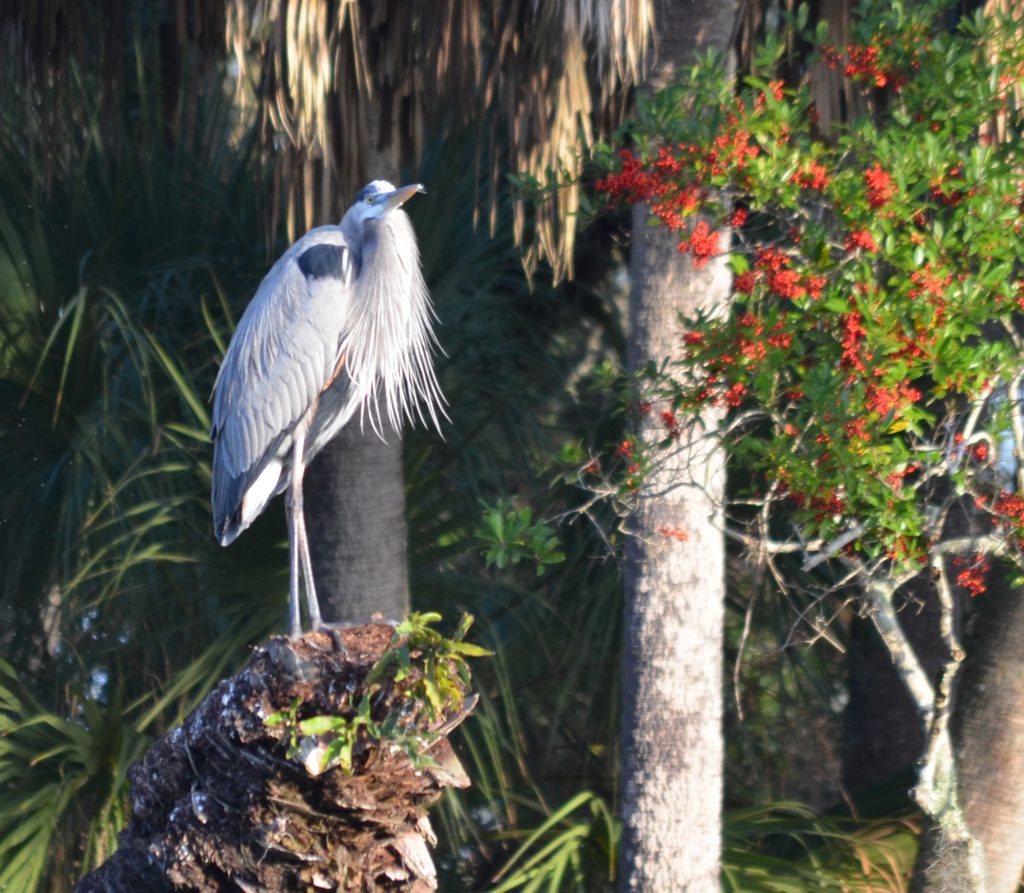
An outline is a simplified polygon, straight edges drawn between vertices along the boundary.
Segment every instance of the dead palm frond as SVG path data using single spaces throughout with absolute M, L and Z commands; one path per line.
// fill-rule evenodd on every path
M 386 169 L 418 164 L 423 145 L 454 126 L 472 124 L 478 128 L 477 166 L 489 169 L 489 191 L 483 198 L 493 227 L 500 184 L 499 150 L 506 149 L 513 168 L 541 181 L 557 176 L 563 184 L 535 219 L 525 260 L 530 269 L 542 258 L 553 263 L 556 277 L 571 270 L 575 215 L 579 206 L 580 158 L 596 131 L 603 131 L 621 115 L 623 90 L 640 79 L 653 22 L 652 0 L 515 0 L 501 4 L 466 0 L 344 2 L 330 7 L 319 0 L 236 0 L 227 7 L 226 35 L 238 66 L 238 83 L 265 121 L 268 146 L 285 153 L 279 172 L 277 212 L 285 216 L 291 236 L 312 224 L 336 218 L 344 201 L 370 173 L 368 162 L 386 152 Z M 514 222 L 520 243 L 528 236 L 525 208 L 520 207 Z
M 477 169 L 488 171 L 487 188 L 477 199 L 493 228 L 504 168 L 499 157 L 507 153 L 511 169 L 537 181 L 560 184 L 527 218 L 526 204 L 520 204 L 513 224 L 529 270 L 541 259 L 551 262 L 556 280 L 570 272 L 584 147 L 622 120 L 628 88 L 641 79 L 654 22 L 654 0 L 509 0 L 499 3 L 474 0 L 233 0 L 225 4 L 200 4 L 184 0 L 167 0 L 154 14 L 164 16 L 161 37 L 168 91 L 188 107 L 200 87 L 183 94 L 175 88 L 194 67 L 201 73 L 231 54 L 240 106 L 261 120 L 265 154 L 275 168 L 274 191 L 266 225 L 269 243 L 282 218 L 292 239 L 310 226 L 339 218 L 341 209 L 367 177 L 418 166 L 424 144 L 467 124 L 477 129 Z M 43 0 L 0 7 L 0 40 L 25 100 L 60 110 L 76 71 L 85 65 L 118 66 L 129 47 L 131 3 L 104 10 L 101 28 L 92 5 Z M 63 126 L 56 115 L 44 115 L 43 126 L 54 134 Z M 179 109 L 167 108 L 166 121 L 176 121 Z

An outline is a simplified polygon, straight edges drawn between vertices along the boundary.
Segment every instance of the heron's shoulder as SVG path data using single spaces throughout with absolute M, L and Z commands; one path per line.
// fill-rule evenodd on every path
M 282 259 L 296 259 L 311 249 L 323 246 L 336 248 L 351 249 L 349 241 L 339 225 L 324 225 L 310 230 L 289 247 Z
M 328 225 L 311 230 L 293 244 L 282 259 L 285 263 L 296 266 L 300 273 L 308 279 L 331 279 L 348 280 L 354 271 L 351 246 L 340 226 Z

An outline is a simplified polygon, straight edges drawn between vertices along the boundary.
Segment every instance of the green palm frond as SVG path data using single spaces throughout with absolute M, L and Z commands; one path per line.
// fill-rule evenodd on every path
M 876 820 L 863 825 L 819 817 L 802 804 L 780 802 L 750 809 L 725 813 L 722 888 L 729 893 L 904 893 L 916 851 L 916 829 L 902 820 Z M 551 893 L 562 891 L 594 891 L 614 888 L 616 849 L 620 833 L 619 823 L 606 803 L 592 792 L 582 792 L 552 811 L 545 820 L 531 830 L 520 830 L 497 835 L 520 843 L 498 875 L 490 893 L 518 890 Z
M 124 773 L 130 762 L 140 756 L 149 740 L 124 721 L 119 688 L 114 688 L 107 704 L 84 695 L 77 698 L 73 719 L 65 719 L 45 709 L 26 689 L 11 665 L 0 660 L 0 887 L 34 893 L 48 874 L 57 874 L 80 862 L 83 867 L 96 866 L 116 847 L 116 835 L 126 822 Z
M 723 890 L 727 893 L 905 893 L 916 853 L 916 829 L 905 820 L 875 820 L 865 823 L 820 817 L 803 804 L 781 802 L 727 813 L 725 818 L 722 869 Z
M 183 82 L 176 102 L 145 60 L 159 54 L 153 20 L 141 19 L 122 47 L 129 77 L 111 81 L 116 97 L 97 88 L 97 73 L 84 65 L 67 85 L 74 104 L 59 142 L 17 95 L 0 105 L 0 377 L 0 460 L 10 472 L 0 498 L 0 654 L 4 733 L 0 738 L 0 887 L 66 889 L 72 876 L 110 853 L 124 819 L 124 770 L 146 739 L 179 719 L 215 681 L 244 661 L 248 645 L 280 624 L 284 585 L 276 548 L 284 529 L 274 530 L 243 575 L 234 574 L 230 558 L 216 549 L 209 532 L 206 398 L 234 309 L 247 298 L 265 260 L 260 235 L 261 174 L 253 150 L 256 140 L 216 76 L 195 93 Z
M 581 792 L 556 809 L 542 824 L 530 831 L 509 832 L 509 837 L 523 841 L 500 872 L 490 893 L 507 893 L 516 889 L 528 893 L 558 893 L 562 891 L 587 891 L 610 890 L 614 881 L 618 844 L 621 831 L 619 823 L 603 800 L 591 792 Z

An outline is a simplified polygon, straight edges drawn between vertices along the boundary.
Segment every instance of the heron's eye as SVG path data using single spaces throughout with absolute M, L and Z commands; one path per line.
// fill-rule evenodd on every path
M 374 203 L 376 199 L 375 195 L 371 194 L 367 194 L 366 198 L 366 202 L 369 204 L 373 204 Z

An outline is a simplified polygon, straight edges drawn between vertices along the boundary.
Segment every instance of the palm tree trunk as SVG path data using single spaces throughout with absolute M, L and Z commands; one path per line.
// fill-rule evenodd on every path
M 720 817 L 722 790 L 722 674 L 724 574 L 722 499 L 724 495 L 724 460 L 721 450 L 704 436 L 703 425 L 715 427 L 717 412 L 708 412 L 678 451 L 644 482 L 653 495 L 644 497 L 630 524 L 633 534 L 627 543 L 623 723 L 623 890 L 716 892 L 719 888 Z M 635 368 L 646 359 L 667 356 L 678 350 L 677 309 L 692 308 L 710 296 L 726 296 L 730 276 L 722 264 L 710 265 L 698 275 L 674 249 L 674 241 L 666 231 L 645 228 L 646 209 L 638 208 L 634 214 L 633 291 L 631 318 L 631 366 Z M 648 443 L 662 438 L 663 432 L 652 428 L 637 432 Z M 686 541 L 658 533 L 664 530 L 683 531 Z
M 967 647 L 968 659 L 957 693 L 957 711 L 954 721 L 954 742 L 958 758 L 960 795 L 969 829 L 982 844 L 987 893 L 1016 893 L 1024 868 L 1024 743 L 1024 592 L 1006 585 L 1005 574 L 1000 574 L 1002 585 L 996 585 L 994 576 L 988 591 L 975 606 L 976 614 Z M 927 881 L 916 888 L 931 893 L 948 888 Z M 923 842 L 920 868 L 936 857 Z
M 378 614 L 386 621 L 401 621 L 409 612 L 407 536 L 401 438 L 392 430 L 385 444 L 369 427 L 361 431 L 356 418 L 315 459 L 306 475 L 305 492 L 311 555 L 321 611 L 326 621 L 336 623 L 361 623 Z
M 621 890 L 651 893 L 717 893 L 719 886 L 720 820 L 722 789 L 722 680 L 724 561 L 722 502 L 724 495 L 724 454 L 705 433 L 715 427 L 719 410 L 711 410 L 682 438 L 677 451 L 646 480 L 626 550 L 622 816 L 624 824 Z M 664 229 L 648 227 L 645 207 L 634 208 L 631 277 L 629 367 L 635 370 L 649 360 L 677 356 L 681 345 L 678 313 L 714 306 L 725 308 L 732 278 L 721 257 L 698 271 L 674 249 L 678 240 Z M 658 59 L 647 87 L 664 86 L 679 66 L 689 64 L 696 50 L 728 49 L 736 8 L 733 2 L 691 0 L 658 7 Z M 658 412 L 649 413 L 637 434 L 646 442 L 659 441 Z M 661 534 L 667 530 L 684 532 L 686 539 Z

